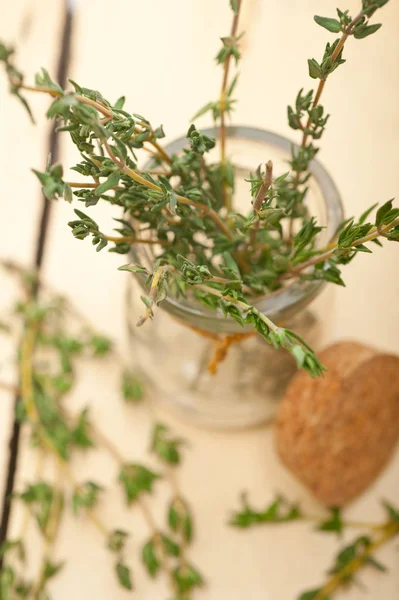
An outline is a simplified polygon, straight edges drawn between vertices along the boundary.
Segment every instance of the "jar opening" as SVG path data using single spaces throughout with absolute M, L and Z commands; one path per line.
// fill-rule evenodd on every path
M 241 170 L 246 167 L 254 172 L 260 163 L 278 154 L 281 164 L 288 159 L 292 146 L 297 147 L 289 139 L 274 133 L 257 128 L 242 126 L 229 126 L 226 131 L 232 147 L 234 142 L 232 162 L 239 165 Z M 253 306 L 276 322 L 285 321 L 309 304 L 319 293 L 325 285 L 325 281 L 295 281 L 288 285 L 266 296 L 258 298 L 254 297 Z M 310 163 L 311 180 L 318 205 L 311 210 L 320 213 L 320 223 L 325 226 L 324 244 L 331 240 L 343 219 L 343 209 L 339 193 L 332 179 L 324 167 L 315 159 Z M 232 319 L 212 310 L 193 298 L 168 296 L 162 303 L 162 308 L 184 323 L 209 331 L 219 330 L 228 333 L 248 330 L 241 327 Z M 132 247 L 131 255 L 133 261 L 148 266 L 152 265 L 154 255 L 150 247 Z M 177 153 L 186 146 L 187 140 L 184 135 L 164 147 L 171 154 Z M 217 128 L 206 128 L 201 131 L 209 136 L 217 137 Z M 140 284 L 144 287 L 146 277 L 135 275 Z M 244 164 L 251 157 L 255 157 L 255 164 Z

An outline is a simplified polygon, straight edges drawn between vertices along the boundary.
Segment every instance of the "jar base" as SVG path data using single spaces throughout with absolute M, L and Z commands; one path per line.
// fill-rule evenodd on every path
M 233 414 L 229 414 L 227 402 L 225 411 L 220 411 L 221 407 L 219 403 L 218 410 L 212 411 L 210 406 L 212 398 L 205 408 L 204 403 L 195 401 L 191 395 L 183 392 L 173 396 L 166 393 L 159 389 L 152 388 L 151 393 L 153 403 L 168 412 L 174 417 L 189 424 L 202 428 L 224 431 L 231 430 L 236 431 L 251 428 L 264 426 L 273 421 L 277 410 L 280 398 L 265 398 L 265 405 L 262 411 L 259 406 L 253 406 L 251 402 L 242 401 L 244 405 L 240 411 L 235 402 Z

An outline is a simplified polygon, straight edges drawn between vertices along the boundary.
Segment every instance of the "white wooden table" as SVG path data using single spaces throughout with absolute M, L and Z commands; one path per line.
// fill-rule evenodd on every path
M 315 532 L 306 524 L 254 528 L 243 532 L 226 527 L 229 511 L 238 506 L 238 493 L 247 488 L 255 505 L 268 504 L 278 490 L 313 513 L 321 510 L 277 460 L 270 429 L 261 429 L 236 433 L 222 433 L 196 429 L 162 415 L 177 433 L 191 442 L 178 478 L 195 511 L 198 535 L 190 556 L 205 575 L 208 586 L 196 596 L 205 600 L 294 600 L 302 590 L 318 586 L 342 541 Z M 225 0 L 145 0 L 86 0 L 75 4 L 71 78 L 114 99 L 125 93 L 130 111 L 148 114 L 154 123 L 163 123 L 169 141 L 186 130 L 188 121 L 198 107 L 217 96 L 221 75 L 213 60 L 220 44 L 219 37 L 228 33 L 231 17 Z M 371 204 L 398 195 L 399 85 L 398 3 L 392 0 L 377 17 L 384 29 L 366 40 L 349 42 L 345 51 L 348 62 L 334 74 L 326 88 L 323 102 L 332 115 L 319 157 L 333 175 L 342 194 L 348 215 L 358 214 Z M 286 104 L 292 103 L 299 87 L 310 87 L 305 59 L 320 56 L 327 33 L 312 22 L 313 14 L 334 15 L 336 0 L 296 0 L 246 0 L 242 25 L 247 31 L 235 121 L 291 135 L 286 122 Z M 46 157 L 45 98 L 31 98 L 39 126 L 32 127 L 21 108 L 7 94 L 3 75 L 0 79 L 0 171 L 2 184 L 0 254 L 31 264 L 41 204 L 39 185 L 29 168 L 43 168 Z M 60 202 L 53 209 L 44 267 L 45 278 L 62 293 L 68 294 L 97 327 L 125 347 L 124 276 L 115 269 L 124 259 L 113 254 L 97 256 L 90 244 L 74 241 L 66 224 L 72 214 L 72 206 Z M 361 256 L 346 269 L 347 289 L 337 289 L 331 339 L 355 338 L 393 352 L 399 352 L 399 305 L 398 248 L 393 243 L 367 257 Z M 90 403 L 94 418 L 114 437 L 122 453 L 132 460 L 149 460 L 147 450 L 152 418 L 146 404 L 131 409 L 122 403 L 118 391 L 119 365 L 109 358 L 106 369 L 85 365 L 70 401 L 74 408 Z M 126 593 L 115 585 L 108 554 L 98 533 L 83 519 L 67 518 L 56 546 L 56 556 L 69 562 L 51 586 L 55 600 L 126 598 Z M 42 65 L 55 72 L 64 8 L 61 0 L 14 0 L 1 15 L 0 36 L 17 42 L 19 63 L 31 78 Z M 150 582 L 136 556 L 147 531 L 136 509 L 126 510 L 115 484 L 116 472 L 108 457 L 99 452 L 74 465 L 80 479 L 87 473 L 110 488 L 107 501 L 98 508 L 105 522 L 133 531 L 128 560 L 133 564 L 137 599 L 144 600 L 167 599 L 166 581 Z M 398 454 L 373 486 L 347 510 L 348 517 L 374 521 L 383 517 L 378 502 L 383 497 L 399 503 L 399 458 Z M 383 547 L 378 556 L 390 569 L 388 576 L 369 570 L 361 575 L 370 599 L 393 600 L 399 598 L 399 577 L 397 543 Z M 0 390 L 0 486 L 4 486 L 8 457 L 8 442 L 12 420 L 13 397 Z M 32 476 L 32 455 L 23 434 L 17 476 L 17 487 Z M 160 487 L 153 504 L 157 522 L 163 523 L 166 492 Z M 3 308 L 16 291 L 2 278 L 0 282 L 0 304 Z M 357 587 L 341 595 L 348 600 L 360 600 L 364 593 Z M 31 552 L 40 555 L 39 539 L 31 532 Z M 359 0 L 347 0 L 342 7 L 357 13 Z M 61 151 L 66 165 L 74 155 L 67 143 Z M 11 531 L 18 530 L 19 511 L 11 516 Z M 13 351 L 2 343 L 2 356 Z M 110 218 L 105 209 L 102 216 L 105 223 Z

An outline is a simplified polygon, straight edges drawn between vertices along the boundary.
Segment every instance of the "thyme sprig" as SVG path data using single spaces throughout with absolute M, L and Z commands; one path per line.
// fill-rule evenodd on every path
M 371 532 L 356 537 L 351 543 L 340 549 L 335 558 L 333 565 L 328 572 L 329 577 L 327 581 L 319 587 L 304 592 L 298 596 L 298 600 L 331 600 L 334 593 L 340 589 L 354 582 L 356 573 L 365 566 L 371 566 L 382 572 L 386 572 L 386 567 L 377 560 L 374 555 L 379 548 L 399 534 L 399 510 L 386 501 L 381 502 L 386 514 L 386 519 L 380 523 L 370 523 L 343 519 L 340 508 L 331 508 L 328 517 L 309 515 L 302 511 L 298 503 L 292 503 L 282 496 L 277 496 L 271 503 L 261 510 L 256 509 L 249 504 L 246 493 L 241 495 L 242 509 L 232 514 L 229 524 L 239 528 L 247 528 L 260 524 L 269 525 L 286 523 L 296 521 L 309 521 L 313 523 L 316 530 L 327 533 L 334 533 L 339 536 L 348 528 L 358 528 L 365 529 Z
M 172 493 L 172 497 L 167 512 L 167 520 L 169 528 L 179 540 L 179 561 L 173 571 L 173 578 L 177 593 L 175 600 L 189 600 L 191 594 L 196 588 L 204 586 L 204 580 L 198 569 L 187 560 L 187 550 L 194 538 L 194 523 L 191 509 L 187 501 L 182 495 L 178 484 L 175 470 L 181 461 L 180 446 L 185 442 L 178 438 L 174 438 L 169 435 L 168 429 L 163 423 L 155 423 L 154 428 L 151 449 L 164 467 L 165 478 L 169 481 Z
M 313 351 L 293 332 L 278 327 L 256 309 L 256 299 L 283 288 L 290 279 L 325 281 L 344 285 L 340 266 L 348 264 L 359 252 L 371 252 L 368 242 L 399 241 L 398 211 L 389 201 L 381 206 L 374 222 L 367 222 L 368 211 L 358 221 L 342 222 L 338 235 L 325 246 L 319 242 L 323 229 L 309 213 L 307 202 L 310 163 L 319 150 L 315 143 L 322 137 L 329 119 L 320 102 L 327 78 L 344 63 L 343 52 L 348 38 L 362 39 L 378 31 L 381 25 L 369 21 L 388 0 L 362 0 L 360 12 L 355 17 L 337 8 L 338 18 L 315 16 L 316 23 L 339 37 L 326 46 L 321 60 L 308 59 L 309 76 L 320 81 L 316 90 L 299 91 L 294 105 L 288 108 L 289 125 L 303 135 L 300 145 L 293 147 L 289 172 L 273 178 L 270 157 L 265 157 L 265 173 L 256 164 L 249 175 L 248 210 L 242 214 L 235 211 L 233 202 L 235 170 L 228 157 L 225 121 L 234 108 L 237 76 L 230 77 L 231 65 L 240 59 L 238 26 L 242 0 L 230 2 L 233 14 L 230 37 L 222 38 L 222 47 L 215 60 L 224 68 L 219 101 L 207 103 L 196 116 L 211 113 L 219 131 L 221 158 L 215 162 L 211 152 L 217 141 L 190 124 L 187 134 L 187 144 L 181 153 L 169 155 L 162 146 L 163 128 L 154 126 L 142 115 L 126 110 L 124 96 L 112 103 L 99 92 L 70 81 L 74 90 L 62 90 L 44 69 L 36 77 L 36 86 L 26 85 L 23 74 L 15 67 L 13 50 L 0 44 L 0 59 L 4 64 L 12 93 L 26 104 L 25 92 L 47 93 L 53 99 L 46 116 L 59 122 L 59 131 L 68 133 L 81 155 L 81 162 L 71 167 L 83 177 L 81 183 L 64 179 L 62 165 L 49 165 L 45 171 L 35 171 L 46 197 L 52 200 L 60 197 L 83 204 L 91 213 L 99 202 L 112 204 L 120 213 L 116 219 L 116 235 L 103 231 L 93 217 L 79 209 L 75 210 L 76 218 L 68 222 L 73 234 L 79 241 L 89 237 L 98 252 L 109 246 L 111 253 L 128 254 L 135 245 L 148 245 L 152 252 L 151 264 L 129 266 L 124 269 L 147 273 L 148 294 L 143 294 L 144 312 L 139 325 L 153 317 L 154 309 L 169 295 L 199 301 L 242 325 L 249 324 L 270 344 L 287 349 L 312 376 L 319 376 L 323 370 Z M 151 152 L 152 160 L 148 170 L 139 170 L 139 152 L 144 149 Z
M 374 558 L 374 554 L 380 547 L 390 541 L 399 534 L 399 521 L 387 521 L 381 532 L 377 533 L 373 536 L 363 535 L 358 537 L 350 544 L 341 549 L 337 555 L 333 565 L 329 571 L 330 577 L 327 582 L 320 587 L 305 592 L 299 596 L 298 600 L 330 600 L 335 592 L 342 588 L 347 586 L 355 581 L 355 576 L 359 570 L 367 566 L 371 566 L 381 572 L 388 571 L 384 565 Z
M 160 557 L 157 570 L 163 570 L 169 579 L 171 593 L 180 600 L 191 600 L 191 589 L 202 584 L 202 576 L 187 560 L 186 548 L 191 538 L 187 533 L 193 530 L 193 516 L 180 492 L 174 486 L 172 503 L 181 519 L 183 507 L 186 511 L 184 519 L 186 533 L 179 541 L 180 525 L 165 532 L 156 526 L 148 498 L 161 475 L 145 465 L 124 458 L 114 443 L 93 423 L 86 408 L 77 414 L 72 414 L 64 401 L 75 381 L 75 367 L 77 359 L 83 355 L 99 359 L 114 350 L 110 340 L 94 331 L 91 326 L 82 321 L 78 312 L 73 310 L 73 318 L 78 318 L 79 328 L 70 320 L 68 303 L 58 296 L 54 296 L 36 276 L 12 262 L 4 262 L 7 272 L 19 276 L 25 296 L 17 303 L 14 314 L 22 334 L 18 356 L 19 382 L 13 391 L 19 396 L 18 417 L 31 434 L 32 442 L 38 452 L 52 458 L 58 476 L 56 483 L 42 479 L 40 475 L 14 495 L 13 501 L 23 502 L 35 520 L 44 541 L 43 561 L 34 580 L 28 579 L 25 574 L 25 564 L 17 559 L 25 554 L 24 529 L 19 537 L 3 544 L 4 566 L 0 574 L 1 597 L 14 597 L 37 600 L 48 596 L 48 584 L 64 565 L 53 561 L 52 546 L 64 513 L 68 508 L 77 518 L 87 518 L 100 533 L 112 557 L 116 577 L 120 585 L 130 591 L 134 586 L 131 568 L 127 559 L 126 542 L 130 534 L 126 529 L 109 527 L 100 517 L 98 509 L 106 490 L 104 486 L 93 480 L 80 482 L 75 479 L 70 460 L 78 453 L 103 448 L 116 460 L 119 473 L 119 481 L 129 506 L 138 506 L 149 528 L 155 556 Z M 170 448 L 177 450 L 178 442 L 158 437 L 166 431 L 165 425 L 157 424 L 154 450 L 168 462 L 179 463 L 182 455 L 171 452 Z M 140 384 L 131 372 L 124 370 L 122 378 L 122 393 L 127 401 L 137 401 L 142 394 Z M 149 571 L 148 556 L 143 550 L 141 558 Z M 10 335 L 11 327 L 4 335 Z
M 288 121 L 291 128 L 303 132 L 299 149 L 293 147 L 291 161 L 292 173 L 286 181 L 283 196 L 291 214 L 290 231 L 292 237 L 295 217 L 301 217 L 304 213 L 304 203 L 308 190 L 306 186 L 310 176 L 309 171 L 310 162 L 318 152 L 318 147 L 314 146 L 314 141 L 319 140 L 323 134 L 330 115 L 326 115 L 320 101 L 327 79 L 338 67 L 346 62 L 342 56 L 345 43 L 351 36 L 357 39 L 362 39 L 378 31 L 380 24 L 369 25 L 369 19 L 376 10 L 387 4 L 388 0 L 378 0 L 374 2 L 362 0 L 362 9 L 353 19 L 350 15 L 348 10 L 344 11 L 337 9 L 338 19 L 318 16 L 313 17 L 316 23 L 330 32 L 342 35 L 331 44 L 327 43 L 321 62 L 313 58 L 308 60 L 309 76 L 314 79 L 320 79 L 316 91 L 311 90 L 305 94 L 302 88 L 297 95 L 294 107 L 288 106 Z

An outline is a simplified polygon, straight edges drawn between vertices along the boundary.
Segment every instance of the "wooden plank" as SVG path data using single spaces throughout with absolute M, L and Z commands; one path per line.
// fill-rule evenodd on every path
M 42 203 L 39 184 L 30 169 L 34 166 L 41 168 L 45 165 L 48 142 L 46 135 L 48 128 L 44 114 L 45 100 L 39 97 L 32 98 L 32 108 L 37 117 L 38 127 L 32 125 L 26 112 L 16 99 L 10 96 L 5 75 L 1 71 L 0 80 L 0 126 L 2 133 L 0 147 L 0 176 L 2 183 L 2 199 L 0 203 L 0 221 L 2 225 L 2 234 L 0 238 L 0 258 L 16 260 L 27 266 L 33 265 Z M 62 6 L 61 0 L 54 2 L 44 0 L 38 7 L 32 2 L 17 0 L 8 5 L 2 16 L 0 35 L 5 43 L 13 43 L 17 48 L 16 62 L 20 69 L 32 78 L 38 66 L 46 64 L 53 68 L 57 57 L 59 28 L 61 24 Z M 9 456 L 8 445 L 11 433 L 14 397 L 8 390 L 0 390 L 0 505 L 2 501 Z M 15 380 L 15 372 L 7 358 L 15 356 L 15 343 L 1 336 L 0 341 L 0 378 L 11 383 Z M 17 301 L 18 287 L 0 270 L 0 309 L 4 311 L 10 308 L 10 303 Z
M 264 600 L 288 600 L 321 582 L 339 545 L 335 538 L 312 532 L 308 525 L 291 525 L 238 532 L 226 526 L 230 510 L 237 506 L 238 492 L 247 488 L 257 506 L 269 502 L 277 490 L 298 501 L 312 514 L 319 510 L 305 490 L 283 469 L 275 454 L 272 432 L 263 429 L 231 434 L 196 429 L 162 415 L 177 433 L 191 442 L 180 476 L 182 487 L 195 509 L 199 534 L 192 552 L 193 562 L 202 569 L 210 585 L 201 596 L 207 600 Z M 119 0 L 111 11 L 107 0 L 79 3 L 71 78 L 86 86 L 97 88 L 112 99 L 126 93 L 129 109 L 147 114 L 156 123 L 163 123 L 169 139 L 181 134 L 197 108 L 218 95 L 220 72 L 213 63 L 221 35 L 228 31 L 229 13 L 227 2 L 174 0 L 146 0 L 137 12 L 137 3 Z M 397 125 L 399 115 L 396 101 L 399 83 L 391 78 L 399 58 L 395 28 L 399 15 L 398 5 L 391 3 L 380 13 L 384 28 L 377 36 L 348 46 L 348 64 L 339 71 L 326 89 L 325 104 L 334 113 L 323 143 L 321 158 L 339 183 L 349 214 L 361 212 L 366 206 L 394 195 L 396 161 L 393 120 Z M 321 11 L 317 0 L 305 2 L 272 0 L 248 5 L 253 15 L 241 70 L 240 103 L 234 120 L 288 134 L 285 105 L 293 100 L 298 89 L 308 82 L 306 57 L 319 56 L 327 34 L 312 22 L 312 15 Z M 97 256 L 89 243 L 74 241 L 65 223 L 73 214 L 71 206 L 59 203 L 51 231 L 51 247 L 46 263 L 46 278 L 60 290 L 68 294 L 97 327 L 122 341 L 124 334 L 124 277 L 115 268 L 124 259 L 113 254 Z M 333 337 L 350 335 L 398 351 L 398 305 L 393 303 L 399 281 L 392 281 L 394 244 L 367 260 L 368 278 L 361 260 L 353 263 L 347 275 L 349 290 L 337 293 L 337 315 L 334 325 Z M 105 368 L 87 364 L 79 371 L 79 389 L 71 396 L 70 406 L 76 409 L 90 401 L 94 418 L 113 437 L 124 455 L 131 460 L 147 460 L 148 439 L 152 418 L 145 405 L 131 410 L 121 403 L 117 390 L 120 366 L 110 358 Z M 67 517 L 57 545 L 57 558 L 66 558 L 69 566 L 52 584 L 56 600 L 66 600 L 74 596 L 122 599 L 126 594 L 116 587 L 108 555 L 99 536 L 86 521 Z M 148 532 L 137 509 L 125 510 L 115 484 L 116 468 L 102 453 L 96 453 L 75 464 L 79 480 L 89 475 L 109 488 L 108 500 L 100 506 L 100 513 L 109 526 L 122 526 L 134 532 L 128 555 L 133 562 L 137 589 L 141 600 L 167 597 L 165 581 L 150 582 L 136 556 Z M 367 520 L 380 519 L 379 498 L 397 496 L 398 456 L 370 490 L 351 506 L 348 517 Z M 394 598 L 399 584 L 394 547 L 383 549 L 381 557 L 391 569 L 387 576 L 372 572 L 362 576 L 371 597 Z M 164 523 L 165 488 L 159 487 L 153 505 L 157 523 Z M 28 451 L 19 474 L 21 482 L 33 468 Z M 326 15 L 335 12 L 335 0 L 324 0 L 323 11 Z M 104 207 L 100 217 L 102 225 L 111 227 L 110 215 Z M 75 152 L 65 145 L 63 162 L 70 164 Z M 375 318 L 371 317 L 389 298 L 388 309 Z M 357 588 L 347 592 L 347 600 L 359 600 Z M 353 14 L 360 3 L 349 1 Z M 36 540 L 32 547 L 41 548 Z

